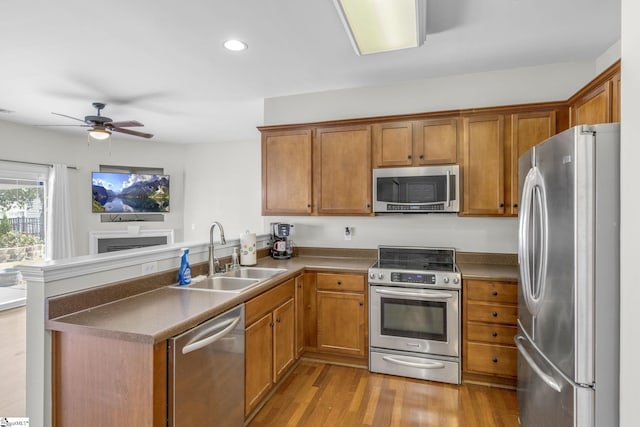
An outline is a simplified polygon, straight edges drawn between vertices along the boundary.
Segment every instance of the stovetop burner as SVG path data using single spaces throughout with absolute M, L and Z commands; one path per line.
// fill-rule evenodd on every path
M 412 247 L 402 247 L 380 246 L 378 249 L 378 264 L 380 268 L 386 268 L 416 270 L 451 271 L 455 271 L 455 249 Z
M 455 250 L 446 248 L 406 247 L 378 246 L 378 260 L 369 270 L 369 284 L 374 285 L 404 286 L 417 287 L 431 287 L 460 288 L 461 276 L 455 262 Z

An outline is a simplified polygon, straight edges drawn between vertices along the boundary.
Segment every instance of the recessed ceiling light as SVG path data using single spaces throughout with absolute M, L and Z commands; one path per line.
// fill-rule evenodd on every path
M 227 40 L 224 44 L 224 46 L 227 50 L 234 51 L 242 51 L 247 49 L 248 45 L 240 40 L 230 39 L 231 40 Z

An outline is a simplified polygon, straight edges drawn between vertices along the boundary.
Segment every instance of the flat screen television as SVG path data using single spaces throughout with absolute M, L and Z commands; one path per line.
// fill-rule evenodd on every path
M 101 172 L 92 172 L 92 213 L 136 213 L 169 212 L 170 203 L 169 176 L 165 175 Z

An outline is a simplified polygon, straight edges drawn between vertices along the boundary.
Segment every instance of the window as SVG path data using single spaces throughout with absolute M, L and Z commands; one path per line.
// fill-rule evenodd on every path
M 43 260 L 45 255 L 46 217 L 46 193 L 48 168 L 44 166 L 29 165 L 7 162 L 0 162 L 0 269 L 5 269 L 17 264 L 21 264 Z

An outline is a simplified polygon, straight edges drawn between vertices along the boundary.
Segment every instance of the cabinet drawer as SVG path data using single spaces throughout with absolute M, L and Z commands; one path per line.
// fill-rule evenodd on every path
M 502 324 L 515 325 L 517 320 L 517 306 L 492 304 L 472 303 L 468 302 L 466 307 L 467 313 L 467 321 L 473 321 L 495 323 Z
M 517 328 L 512 326 L 506 326 L 495 324 L 482 324 L 469 322 L 465 325 L 466 329 L 466 338 L 470 341 L 478 341 L 492 344 L 513 345 L 515 336 L 517 332 Z
M 517 284 L 513 282 L 479 281 L 473 280 L 468 280 L 465 284 L 465 289 L 466 295 L 469 300 L 474 300 L 490 302 L 507 303 L 517 304 Z
M 245 305 L 245 323 L 247 327 L 288 300 L 294 298 L 294 279 L 291 279 L 283 283 L 248 301 Z
M 517 375 L 517 351 L 515 347 L 475 343 L 468 342 L 467 345 L 467 351 L 465 357 L 466 370 L 481 373 L 486 373 L 496 375 L 514 377 Z
M 350 274 L 317 273 L 317 288 L 325 290 L 339 290 L 360 292 L 364 292 L 365 286 L 364 275 Z

